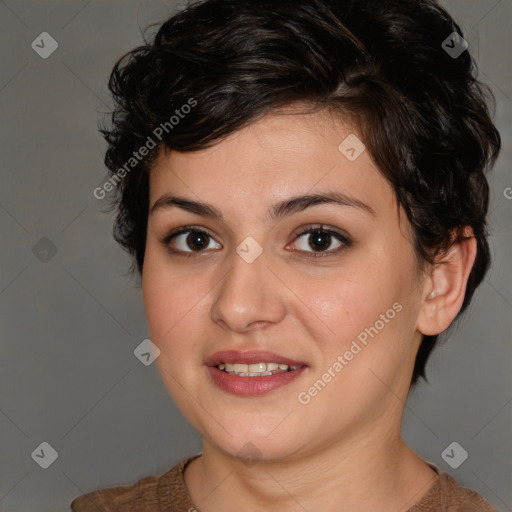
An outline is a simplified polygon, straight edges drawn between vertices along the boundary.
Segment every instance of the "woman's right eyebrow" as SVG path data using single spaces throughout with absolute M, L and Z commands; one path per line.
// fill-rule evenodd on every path
M 180 208 L 191 213 L 206 217 L 213 218 L 224 222 L 222 213 L 212 205 L 195 201 L 187 198 L 168 194 L 164 194 L 158 199 L 155 202 L 149 211 L 149 216 L 150 216 L 157 211 L 166 210 L 175 207 Z
M 267 214 L 269 221 L 275 222 L 291 214 L 303 211 L 314 206 L 325 204 L 333 204 L 345 207 L 352 207 L 376 216 L 374 209 L 356 198 L 340 192 L 332 191 L 310 194 L 292 197 L 275 204 L 269 210 Z M 207 203 L 200 202 L 187 198 L 164 193 L 159 199 L 157 199 L 150 209 L 149 216 L 157 211 L 177 207 L 194 214 L 215 219 L 224 222 L 222 212 L 212 205 Z

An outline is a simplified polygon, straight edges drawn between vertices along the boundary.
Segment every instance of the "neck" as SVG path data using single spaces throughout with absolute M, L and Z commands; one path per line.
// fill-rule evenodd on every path
M 355 512 L 373 510 L 384 512 L 404 512 L 420 501 L 437 479 L 437 474 L 405 444 L 399 435 L 391 435 L 400 429 L 391 428 L 386 432 L 360 431 L 305 454 L 285 461 L 260 460 L 250 467 L 243 462 L 221 451 L 204 439 L 202 456 L 190 463 L 185 473 L 185 482 L 192 498 L 200 512 L 232 512 L 242 510 L 250 512 L 264 508 L 269 512 L 280 511 L 284 509 L 338 511 L 341 504 L 343 509 Z

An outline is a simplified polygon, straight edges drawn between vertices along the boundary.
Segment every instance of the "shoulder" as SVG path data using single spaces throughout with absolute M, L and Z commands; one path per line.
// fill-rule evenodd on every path
M 440 470 L 431 464 L 430 465 L 438 473 L 439 478 L 423 498 L 413 507 L 407 512 L 425 512 L 434 510 L 441 512 L 499 512 L 487 500 L 474 490 L 463 487 L 449 474 Z
M 142 479 L 131 485 L 122 486 L 99 490 L 85 494 L 74 499 L 71 505 L 72 512 L 94 512 L 135 511 L 135 506 L 136 502 L 142 500 L 151 502 L 156 495 L 159 477 L 151 476 Z
M 171 510 L 171 506 L 181 503 L 187 497 L 182 482 L 183 470 L 187 463 L 199 455 L 195 455 L 181 461 L 162 476 L 148 476 L 130 485 L 108 488 L 95 491 L 79 496 L 72 501 L 70 506 L 73 512 L 122 512 L 163 511 Z

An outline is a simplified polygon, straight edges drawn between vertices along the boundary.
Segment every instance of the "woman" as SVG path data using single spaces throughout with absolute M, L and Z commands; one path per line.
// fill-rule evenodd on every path
M 475 80 L 473 63 L 459 27 L 435 1 L 307 0 L 208 0 L 194 4 L 162 24 L 153 41 L 131 52 L 114 66 L 109 85 L 117 104 L 111 128 L 102 131 L 109 145 L 105 161 L 118 188 L 115 239 L 130 252 L 140 275 L 147 319 L 159 371 L 173 399 L 203 439 L 203 451 L 181 462 L 163 476 L 146 478 L 133 485 L 101 490 L 74 499 L 74 511 L 254 511 L 258 510 L 437 511 L 495 511 L 487 501 L 414 453 L 401 439 L 400 426 L 409 388 L 425 375 L 425 363 L 438 338 L 466 309 L 489 266 L 486 221 L 489 189 L 485 174 L 499 155 L 500 137 L 490 118 L 484 86 Z

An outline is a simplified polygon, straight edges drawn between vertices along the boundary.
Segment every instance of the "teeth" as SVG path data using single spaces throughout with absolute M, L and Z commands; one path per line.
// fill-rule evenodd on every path
M 220 370 L 223 370 L 231 374 L 241 376 L 259 376 L 270 375 L 290 370 L 295 370 L 301 366 L 297 365 L 289 367 L 285 364 L 280 364 L 272 362 L 267 363 L 263 362 L 248 364 L 240 363 L 221 363 L 216 367 Z
M 251 373 L 260 373 L 266 371 L 266 363 L 254 363 L 248 365 L 248 371 Z

